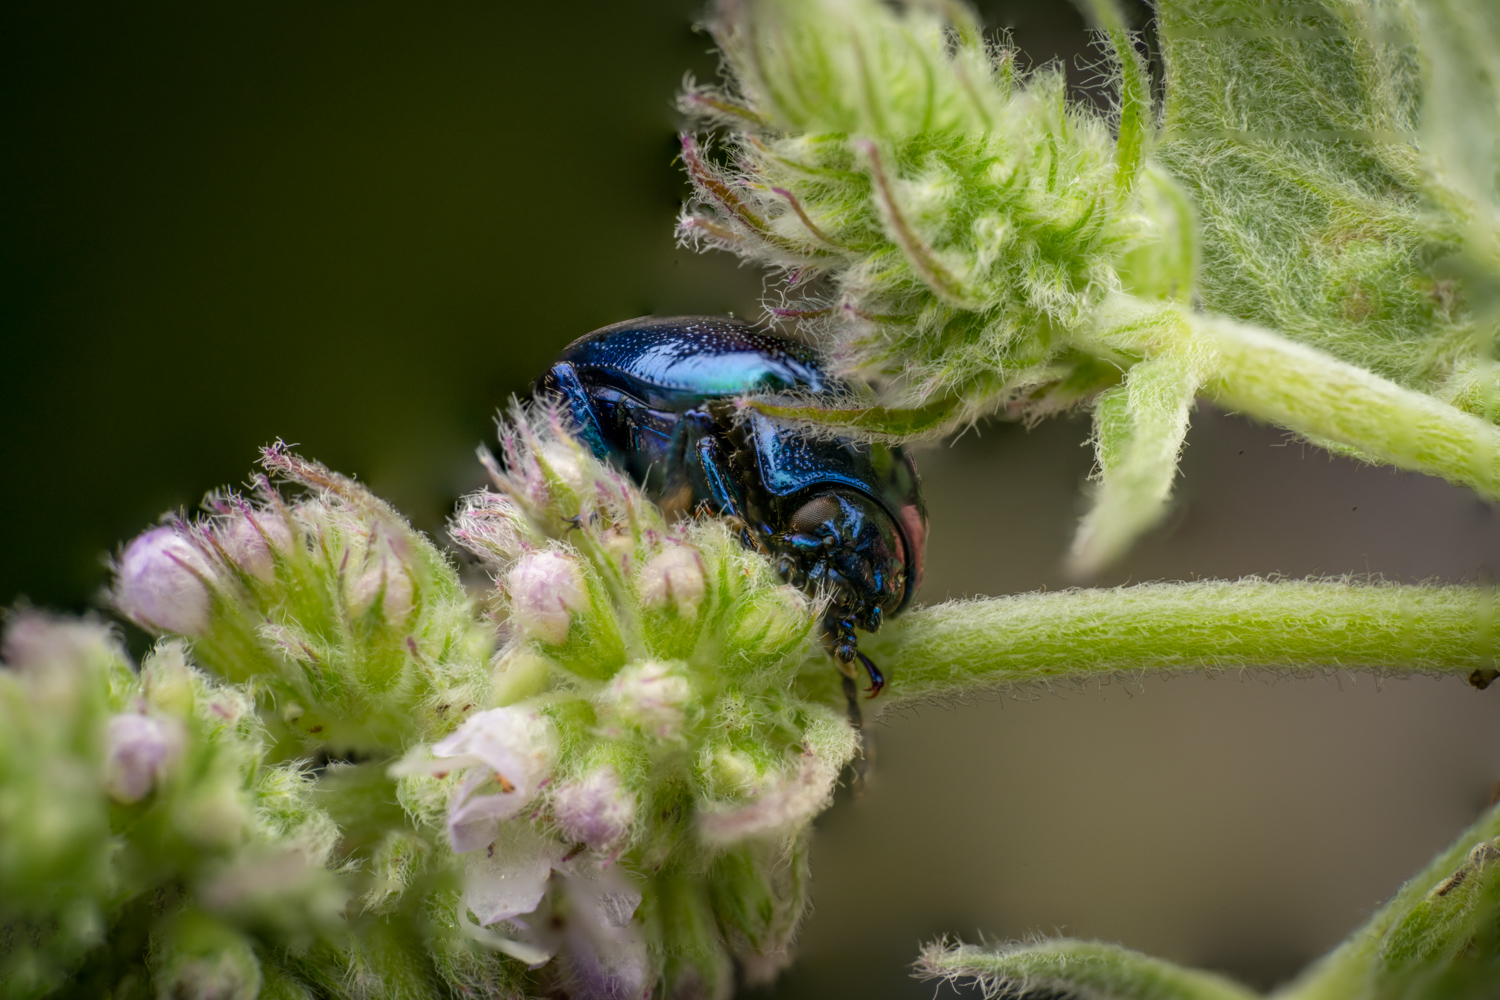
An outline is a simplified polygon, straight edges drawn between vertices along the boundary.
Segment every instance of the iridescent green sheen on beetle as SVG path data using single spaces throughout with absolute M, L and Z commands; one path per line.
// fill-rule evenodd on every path
M 573 342 L 534 387 L 538 395 L 559 397 L 597 457 L 621 467 L 671 515 L 705 509 L 736 521 L 743 543 L 775 557 L 784 580 L 827 598 L 823 626 L 828 645 L 852 687 L 852 665 L 857 659 L 869 673 L 872 697 L 881 690 L 885 679 L 875 664 L 858 650 L 855 628 L 877 632 L 885 618 L 905 609 L 920 584 L 928 523 L 915 466 L 900 446 L 859 442 L 786 423 L 736 404 L 734 398 L 757 393 L 795 393 L 834 399 L 851 397 L 854 387 L 830 375 L 814 350 L 737 320 L 713 317 L 644 318 L 605 327 Z

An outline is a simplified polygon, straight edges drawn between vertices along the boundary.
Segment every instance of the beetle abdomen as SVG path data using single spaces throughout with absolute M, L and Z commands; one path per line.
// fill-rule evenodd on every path
M 838 384 L 824 372 L 815 352 L 805 345 L 766 334 L 741 321 L 714 317 L 650 317 L 612 325 L 583 336 L 566 347 L 558 359 L 601 384 L 622 383 L 618 386 L 653 408 L 682 411 L 699 405 L 706 400 L 755 393 L 798 389 L 819 393 Z

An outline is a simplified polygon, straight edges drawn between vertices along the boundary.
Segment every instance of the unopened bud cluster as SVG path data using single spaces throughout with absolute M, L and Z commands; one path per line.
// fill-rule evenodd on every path
M 817 607 L 713 518 L 670 524 L 636 487 L 571 439 L 556 413 L 538 408 L 503 430 L 503 466 L 491 462 L 497 488 L 465 499 L 450 533 L 489 570 L 489 582 L 466 589 L 453 562 L 359 484 L 274 446 L 248 496 L 211 495 L 202 519 L 174 518 L 141 534 L 118 555 L 112 596 L 117 610 L 161 639 L 137 671 L 106 626 L 19 616 L 8 630 L 0 679 L 0 791 L 9 820 L 0 829 L 0 931 L 22 944 L 0 956 L 8 996 L 44 996 L 68 982 L 113 990 L 124 975 L 147 995 L 193 998 L 446 996 L 725 997 L 737 982 L 767 979 L 783 966 L 807 900 L 807 834 L 857 747 L 857 737 L 820 682 L 798 680 L 816 647 Z
M 720 3 L 711 26 L 724 60 L 725 88 L 689 87 L 681 99 L 682 110 L 723 137 L 730 164 L 685 136 L 684 163 L 696 190 L 678 229 L 686 241 L 722 247 L 783 270 L 788 301 L 774 313 L 821 330 L 844 365 L 889 377 L 905 405 L 951 403 L 954 421 L 1009 403 L 1034 411 L 1074 400 L 1118 378 L 1119 366 L 1102 366 L 1071 348 L 1066 333 L 1083 328 L 1106 294 L 1123 289 L 1153 298 L 1186 296 L 1192 276 L 1191 243 L 1181 239 L 1185 205 L 1168 180 L 1119 155 L 1107 118 L 1070 102 L 1060 66 L 1023 75 L 1011 50 L 990 48 L 963 4 L 885 4 L 877 0 L 759 0 L 753 3 Z
M 187 664 L 183 643 L 164 641 L 136 670 L 112 630 L 94 621 L 65 621 L 27 612 L 11 619 L 0 656 L 0 791 L 5 806 L 0 857 L 0 927 L 5 930 L 0 979 L 7 997 L 44 996 L 72 980 L 75 991 L 108 995 L 122 982 L 154 983 L 159 996 L 254 998 L 263 981 L 253 928 L 272 922 L 303 943 L 336 940 L 347 893 L 329 865 L 339 833 L 332 819 L 314 801 L 313 782 L 299 761 L 271 762 L 270 742 L 252 701 L 241 688 L 213 681 Z M 123 926 L 135 935 L 150 930 L 148 951 L 134 956 L 111 937 Z
M 287 501 L 261 476 L 250 499 L 230 494 L 209 498 L 210 516 L 194 523 L 178 518 L 138 536 L 119 556 L 113 597 L 117 608 L 147 630 L 192 638 L 198 658 L 229 680 L 254 682 L 256 690 L 275 703 L 281 735 L 305 746 L 369 752 L 404 743 L 450 724 L 443 717 L 453 701 L 472 702 L 488 686 L 484 662 L 493 641 L 488 631 L 472 621 L 470 602 L 447 558 L 380 500 L 354 482 L 276 447 L 265 450 L 264 464 L 272 475 L 312 492 L 299 500 Z

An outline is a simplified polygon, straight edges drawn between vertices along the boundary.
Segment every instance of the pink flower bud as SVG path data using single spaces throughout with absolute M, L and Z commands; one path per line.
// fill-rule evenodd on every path
M 0 648 L 0 661 L 10 668 L 35 674 L 59 674 L 64 666 L 86 663 L 104 657 L 124 656 L 118 641 L 106 624 L 91 620 L 72 620 L 33 611 L 18 611 L 9 619 Z
M 589 601 L 581 569 L 573 558 L 555 551 L 544 551 L 525 556 L 513 566 L 506 578 L 506 588 L 510 596 L 514 623 L 527 635 L 553 645 L 560 645 L 567 640 L 573 612 L 588 608 Z
M 582 842 L 595 851 L 608 851 L 618 846 L 628 835 L 635 820 L 637 808 L 636 798 L 622 784 L 614 768 L 605 766 L 558 786 L 554 794 L 553 805 L 556 821 L 565 838 L 572 843 Z
M 557 734 L 549 718 L 517 705 L 479 712 L 467 719 L 456 731 L 433 747 L 433 756 L 452 769 L 472 768 L 449 803 L 448 828 L 454 851 L 461 853 L 484 847 L 495 838 L 499 820 L 514 816 L 532 800 L 541 784 L 553 771 L 557 754 Z
M 292 546 L 292 535 L 282 518 L 271 512 L 238 512 L 215 526 L 215 536 L 226 557 L 247 574 L 269 584 L 274 578 L 275 566 L 273 552 L 284 552 Z
M 122 613 L 151 630 L 193 636 L 204 634 L 210 626 L 211 598 L 205 582 L 213 577 L 212 570 L 200 549 L 176 527 L 162 526 L 143 533 L 126 548 L 117 567 L 113 598 L 114 604 Z
M 509 564 L 541 541 L 534 529 L 528 524 L 520 507 L 510 498 L 493 492 L 485 491 L 465 497 L 450 526 L 450 534 L 456 542 L 492 566 Z
M 109 721 L 106 736 L 106 787 L 113 798 L 122 803 L 134 803 L 146 797 L 169 766 L 181 753 L 183 736 L 178 726 L 171 721 L 158 719 L 135 713 L 124 713 L 113 716 Z
M 653 661 L 626 666 L 613 677 L 602 693 L 601 699 L 616 717 L 648 734 L 661 739 L 674 739 L 680 735 L 685 723 L 684 707 L 693 696 L 692 683 L 675 664 Z
M 694 616 L 705 594 L 706 583 L 700 555 L 695 549 L 680 545 L 671 545 L 650 559 L 642 570 L 639 580 L 640 599 L 647 608 L 662 608 L 674 605 L 679 613 L 688 617 Z
M 379 599 L 382 618 L 389 625 L 400 625 L 405 623 L 413 607 L 414 589 L 411 577 L 405 564 L 391 552 L 384 550 L 376 557 L 372 557 L 361 570 L 350 577 L 346 584 L 346 600 L 351 612 L 357 616 L 365 615 Z

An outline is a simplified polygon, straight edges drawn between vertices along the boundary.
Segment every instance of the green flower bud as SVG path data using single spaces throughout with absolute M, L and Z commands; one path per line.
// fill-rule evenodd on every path
M 726 1000 L 733 989 L 733 976 L 730 960 L 703 880 L 681 871 L 658 876 L 650 915 L 661 937 L 665 996 L 686 1000 Z
M 715 859 L 709 878 L 712 906 L 728 942 L 743 969 L 746 982 L 751 985 L 769 983 L 790 961 L 790 951 L 800 920 L 807 910 L 809 878 L 807 838 L 804 834 L 787 842 L 755 840 L 736 846 Z
M 183 719 L 191 717 L 194 712 L 198 685 L 191 668 L 187 665 L 185 650 L 178 640 L 162 643 L 144 662 L 141 669 L 142 686 L 146 702 L 158 711 Z
M 508 706 L 539 693 L 545 689 L 551 680 L 552 672 L 556 665 L 552 660 L 535 652 L 528 647 L 514 646 L 497 655 L 493 669 L 493 684 L 490 698 L 498 706 Z
M 601 707 L 606 717 L 656 739 L 666 741 L 681 738 L 687 719 L 687 711 L 694 698 L 693 682 L 681 662 L 647 661 L 626 666 L 606 686 L 600 696 Z
M 176 916 L 152 941 L 152 978 L 159 996 L 192 1000 L 254 1000 L 259 995 L 262 983 L 261 967 L 250 941 L 232 928 L 200 911 L 189 910 Z

